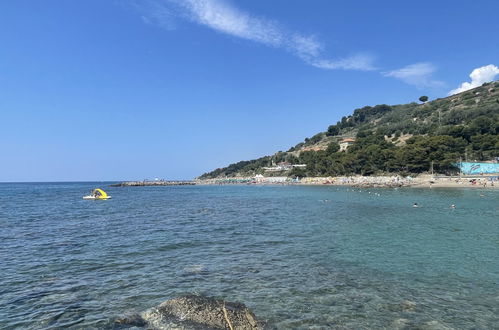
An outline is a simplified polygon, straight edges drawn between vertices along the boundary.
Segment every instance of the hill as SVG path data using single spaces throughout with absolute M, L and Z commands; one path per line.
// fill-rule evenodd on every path
M 420 104 L 414 102 L 409 104 L 368 106 L 354 110 L 352 115 L 343 117 L 335 124 L 329 126 L 327 130 L 304 140 L 288 150 L 253 160 L 239 162 L 201 175 L 200 179 L 221 177 L 252 176 L 256 174 L 298 176 L 332 176 L 357 174 L 368 175 L 394 173 L 405 174 L 417 174 L 433 170 L 438 173 L 451 174 L 457 170 L 454 164 L 461 159 L 483 161 L 499 156 L 499 82 L 495 81 L 462 93 Z M 263 169 L 283 162 L 290 164 L 305 164 L 306 168 L 287 166 L 286 170 L 269 172 Z M 339 142 L 346 138 L 356 139 L 354 143 L 345 151 L 340 151 Z

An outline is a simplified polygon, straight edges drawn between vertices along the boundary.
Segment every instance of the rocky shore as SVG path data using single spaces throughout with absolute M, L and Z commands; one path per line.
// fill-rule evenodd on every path
M 203 180 L 195 180 L 196 184 L 203 185 L 243 184 L 272 185 L 324 185 L 347 186 L 363 188 L 388 188 L 411 187 L 419 187 L 434 188 L 432 187 L 459 188 L 467 187 L 474 188 L 499 188 L 499 181 L 497 176 L 460 177 L 456 176 L 452 177 L 425 175 L 420 175 L 416 177 L 390 176 L 354 176 L 332 177 L 307 177 L 299 179 L 295 179 L 284 177 L 259 177 L 255 178 L 247 177 L 223 178 Z
M 388 188 L 411 187 L 429 187 L 427 188 L 440 187 L 455 188 L 462 187 L 495 188 L 499 187 L 499 183 L 498 176 L 450 177 L 426 175 L 420 175 L 416 177 L 388 176 L 354 176 L 332 177 L 307 177 L 299 179 L 284 177 L 244 177 L 222 178 L 188 181 L 167 181 L 163 180 L 153 181 L 126 181 L 109 185 L 113 187 L 156 186 L 175 186 L 208 185 L 243 184 L 276 185 L 326 185 L 347 186 L 367 188 Z

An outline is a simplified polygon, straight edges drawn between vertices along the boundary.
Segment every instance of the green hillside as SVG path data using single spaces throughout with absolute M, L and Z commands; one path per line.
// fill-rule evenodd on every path
M 488 160 L 499 156 L 499 82 L 495 81 L 462 93 L 424 103 L 413 103 L 398 105 L 384 105 L 368 106 L 354 110 L 352 115 L 344 117 L 325 131 L 307 139 L 286 151 L 248 161 L 243 161 L 203 174 L 200 179 L 221 177 L 248 176 L 265 173 L 263 168 L 282 162 L 294 164 L 307 164 L 306 168 L 296 168 L 273 175 L 302 176 L 332 176 L 358 174 L 367 175 L 395 173 L 406 174 L 416 174 L 430 171 L 433 165 L 433 170 L 438 173 L 450 174 L 457 171 L 454 163 L 460 159 L 479 160 Z M 339 151 L 339 142 L 346 137 L 357 139 L 346 151 Z

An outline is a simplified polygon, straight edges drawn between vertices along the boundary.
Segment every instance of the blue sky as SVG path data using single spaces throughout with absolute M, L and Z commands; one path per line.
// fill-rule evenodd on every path
M 383 103 L 395 104 L 415 101 L 421 95 L 438 98 L 499 77 L 499 44 L 497 40 L 499 1 L 408 1 L 244 0 L 107 0 L 66 1 L 58 0 L 17 0 L 0 2 L 0 181 L 49 181 L 142 179 L 146 178 L 187 179 L 239 160 L 250 159 L 284 150 L 328 127 L 358 107 Z

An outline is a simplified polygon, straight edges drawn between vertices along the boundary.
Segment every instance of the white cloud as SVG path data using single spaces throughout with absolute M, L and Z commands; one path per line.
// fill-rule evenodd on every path
M 438 87 L 443 85 L 443 82 L 436 80 L 432 78 L 433 73 L 436 71 L 436 67 L 430 63 L 425 62 L 421 63 L 417 63 L 409 65 L 399 69 L 386 72 L 382 73 L 386 77 L 392 77 L 403 81 L 408 84 L 413 85 L 419 88 L 432 87 Z
M 154 5 L 148 8 L 156 8 L 150 13 L 161 26 L 161 17 L 165 17 L 170 25 L 170 13 L 174 12 L 179 16 L 197 24 L 205 26 L 222 33 L 236 37 L 260 43 L 265 45 L 283 49 L 295 55 L 308 64 L 318 68 L 329 70 L 339 69 L 368 71 L 374 70 L 373 57 L 363 54 L 336 60 L 328 59 L 323 57 L 324 46 L 315 36 L 289 31 L 280 25 L 277 21 L 255 16 L 240 10 L 224 0 L 150 0 Z
M 294 51 L 297 56 L 303 59 L 314 58 L 319 57 L 324 48 L 322 44 L 319 42 L 315 36 L 309 36 L 298 34 L 294 34 L 288 42 L 288 47 L 290 51 Z
M 328 70 L 342 69 L 349 70 L 357 70 L 366 71 L 377 70 L 373 64 L 375 58 L 367 54 L 358 54 L 345 58 L 333 60 L 329 59 L 324 59 L 321 55 L 324 47 L 317 39 L 315 36 L 306 36 L 295 34 L 292 37 L 287 47 L 289 51 L 293 53 L 300 58 L 306 63 L 317 68 Z
M 332 60 L 317 59 L 313 59 L 309 64 L 319 68 L 326 69 L 346 69 L 367 71 L 376 70 L 376 68 L 373 64 L 374 58 L 367 54 L 358 54 L 350 57 L 332 61 Z
M 284 36 L 280 28 L 276 22 L 255 17 L 241 11 L 220 0 L 185 0 L 181 1 L 175 1 L 186 10 L 187 18 L 194 22 L 211 28 L 217 31 L 241 38 L 250 40 L 268 45 L 277 46 L 282 44 Z
M 466 91 L 473 88 L 481 86 L 484 83 L 494 80 L 497 75 L 499 75 L 499 68 L 496 66 L 491 64 L 486 66 L 485 66 L 474 69 L 470 74 L 471 82 L 464 82 L 457 88 L 449 92 L 448 95 L 452 95 Z

